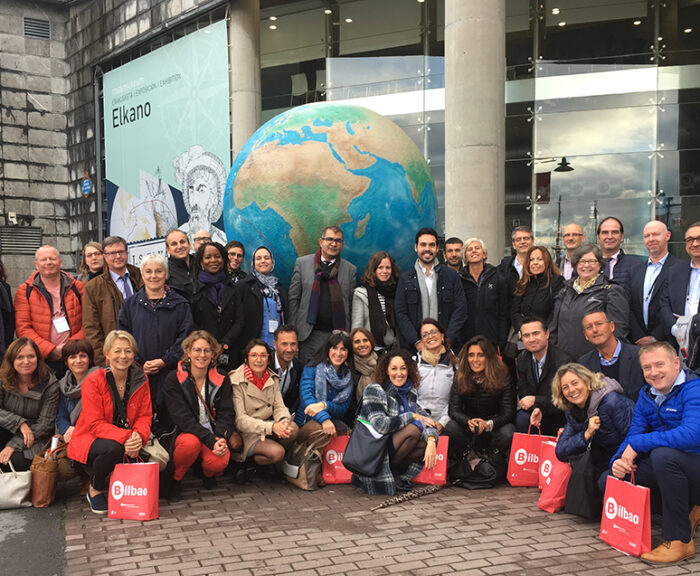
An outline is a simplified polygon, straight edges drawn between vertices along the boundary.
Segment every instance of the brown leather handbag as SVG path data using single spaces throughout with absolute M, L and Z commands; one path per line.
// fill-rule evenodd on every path
M 55 497 L 56 485 L 58 474 L 58 463 L 53 452 L 49 451 L 50 441 L 40 453 L 34 456 L 30 469 L 32 476 L 32 491 L 31 493 L 32 505 L 37 508 L 43 508 L 51 505 Z

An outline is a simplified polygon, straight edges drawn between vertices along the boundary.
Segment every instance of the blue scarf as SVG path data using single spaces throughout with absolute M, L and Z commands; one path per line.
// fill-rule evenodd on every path
M 342 377 L 331 364 L 321 363 L 316 366 L 315 379 L 315 400 L 318 402 L 326 402 L 328 390 L 328 386 L 338 391 L 332 401 L 337 404 L 342 404 L 348 400 L 353 390 L 353 384 L 350 371 L 348 369 Z
M 404 385 L 400 387 L 395 387 L 398 396 L 399 406 L 399 414 L 413 411 L 409 399 L 409 395 L 413 390 L 413 382 L 408 378 Z M 422 420 L 413 420 L 412 423 L 422 431 L 424 428 Z

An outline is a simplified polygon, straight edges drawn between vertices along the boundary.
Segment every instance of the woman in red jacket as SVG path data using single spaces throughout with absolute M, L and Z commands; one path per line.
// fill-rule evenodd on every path
M 72 459 L 87 465 L 92 468 L 92 478 L 87 497 L 93 512 L 104 515 L 107 511 L 107 499 L 104 491 L 108 486 L 108 480 L 114 468 L 125 457 L 136 458 L 141 448 L 149 439 L 151 427 L 152 410 L 148 380 L 142 369 L 133 361 L 138 348 L 132 335 L 125 331 L 113 330 L 106 337 L 103 349 L 108 367 L 91 373 L 84 380 L 81 389 L 82 410 L 68 448 L 68 456 Z

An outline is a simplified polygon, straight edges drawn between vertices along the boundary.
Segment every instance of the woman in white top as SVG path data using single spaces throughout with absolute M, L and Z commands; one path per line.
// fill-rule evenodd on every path
M 449 341 L 441 324 L 436 319 L 427 318 L 422 321 L 419 331 L 423 348 L 415 357 L 421 378 L 417 391 L 418 402 L 431 416 L 437 424 L 438 433 L 442 434 L 444 428 L 450 420 L 448 413 L 449 398 L 454 378 L 456 359 L 449 346 Z

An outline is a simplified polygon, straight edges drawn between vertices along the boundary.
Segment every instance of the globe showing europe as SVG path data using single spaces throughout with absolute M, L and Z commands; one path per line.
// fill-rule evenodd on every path
M 327 103 L 315 103 L 294 108 L 271 119 L 254 133 L 237 156 L 227 181 L 224 203 L 224 219 L 227 238 L 241 241 L 246 248 L 249 261 L 255 248 L 264 245 L 271 250 L 275 259 L 275 273 L 285 285 L 289 283 L 296 257 L 316 252 L 321 231 L 325 226 L 337 224 L 343 230 L 345 241 L 342 256 L 357 266 L 359 278 L 371 255 L 378 250 L 390 251 L 403 271 L 412 266 L 415 258 L 414 235 L 423 226 L 435 227 L 437 206 L 433 180 L 428 165 L 416 145 L 395 123 L 376 113 L 360 107 Z

